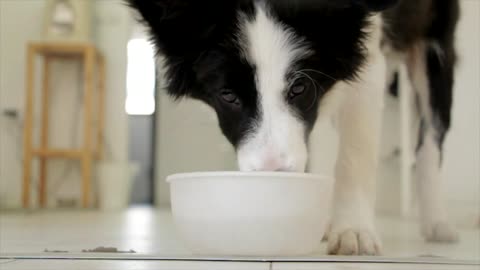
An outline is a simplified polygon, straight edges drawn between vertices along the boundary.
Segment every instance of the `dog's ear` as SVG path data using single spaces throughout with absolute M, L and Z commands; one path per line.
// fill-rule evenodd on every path
M 192 96 L 196 79 L 192 67 L 202 53 L 220 41 L 230 21 L 235 18 L 234 5 L 236 1 L 226 0 L 125 0 L 130 6 L 138 11 L 141 16 L 139 19 L 149 28 L 152 39 L 157 49 L 165 58 L 165 64 L 167 80 L 167 91 L 174 97 Z
M 357 4 L 359 4 L 365 7 L 370 11 L 375 12 L 379 12 L 390 8 L 394 6 L 398 3 L 399 0 L 352 0 Z
M 355 7 L 360 7 L 368 11 L 377 12 L 385 10 L 394 6 L 400 0 L 267 0 L 274 6 L 277 8 L 290 9 L 308 9 L 320 7 L 323 8 L 327 7 L 335 9 L 335 8 L 340 9 Z

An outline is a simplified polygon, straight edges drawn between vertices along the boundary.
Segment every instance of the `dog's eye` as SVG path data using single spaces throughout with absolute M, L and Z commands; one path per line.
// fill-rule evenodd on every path
M 238 106 L 240 105 L 240 101 L 236 94 L 232 91 L 227 89 L 225 89 L 221 91 L 220 95 L 222 100 L 227 103 Z
M 288 96 L 290 99 L 294 99 L 296 97 L 301 95 L 305 93 L 306 89 L 306 85 L 300 82 L 298 82 L 291 86 L 289 93 L 288 91 Z

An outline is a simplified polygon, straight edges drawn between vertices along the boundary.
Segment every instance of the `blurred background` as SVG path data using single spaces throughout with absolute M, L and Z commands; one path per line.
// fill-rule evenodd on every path
M 229 144 L 220 136 L 215 117 L 207 108 L 193 102 L 174 104 L 161 93 L 161 79 L 155 80 L 159 70 L 155 62 L 153 49 L 143 28 L 137 23 L 129 9 L 120 1 L 109 0 L 93 1 L 81 0 L 80 5 L 89 2 L 86 17 L 80 22 L 90 29 L 85 38 L 79 42 L 92 43 L 104 56 L 106 65 L 104 110 L 103 159 L 94 162 L 93 190 L 99 182 L 99 177 L 113 170 L 127 172 L 104 177 L 133 178 L 129 179 L 118 179 L 114 184 L 131 182 L 129 194 L 131 204 L 160 204 L 168 202 L 168 187 L 163 184 L 166 175 L 180 171 L 235 169 L 235 158 Z M 2 0 L 0 22 L 1 32 L 0 57 L 1 61 L 0 112 L 0 150 L 0 208 L 21 208 L 23 139 L 26 106 L 25 102 L 27 47 L 32 42 L 52 41 L 62 43 L 65 38 L 48 36 L 46 29 L 48 11 L 52 4 L 45 0 Z M 82 147 L 83 139 L 84 104 L 82 58 L 56 57 L 51 62 L 48 135 L 50 149 L 77 149 Z M 58 158 L 48 159 L 47 207 L 78 206 L 81 195 L 80 162 Z M 33 134 L 34 148 L 38 148 L 41 131 L 41 91 L 42 57 L 36 57 L 34 99 Z M 38 160 L 34 160 L 32 170 L 31 207 L 36 207 L 38 188 Z M 193 132 L 198 136 L 189 136 Z M 94 198 L 100 198 L 96 192 Z
M 136 22 L 135 16 L 120 0 L 0 0 L 0 208 L 5 214 L 25 207 L 23 194 L 29 193 L 30 199 L 27 208 L 33 211 L 40 209 L 38 193 L 43 189 L 45 193 L 45 208 L 76 211 L 84 206 L 82 167 L 81 158 L 76 158 L 62 151 L 83 149 L 85 136 L 85 94 L 84 57 L 80 54 L 69 56 L 61 49 L 65 43 L 74 42 L 94 47 L 103 56 L 105 63 L 105 96 L 103 102 L 93 93 L 91 102 L 98 111 L 92 110 L 93 119 L 104 111 L 104 121 L 91 120 L 91 135 L 100 142 L 101 159 L 93 158 L 88 208 L 104 212 L 124 209 L 133 205 L 169 207 L 169 189 L 165 181 L 167 175 L 179 172 L 215 170 L 236 170 L 235 152 L 221 134 L 213 111 L 205 105 L 190 100 L 174 103 L 162 92 L 162 66 L 154 57 L 154 51 L 144 28 Z M 470 225 L 480 221 L 480 109 L 480 0 L 461 0 L 462 14 L 457 33 L 458 65 L 456 77 L 452 128 L 446 140 L 442 173 L 445 184 L 445 197 L 450 214 L 455 222 Z M 378 210 L 385 215 L 415 216 L 415 200 L 409 176 L 401 173 L 411 160 L 412 149 L 401 128 L 401 121 L 407 119 L 413 127 L 416 119 L 400 107 L 399 98 L 386 96 L 384 133 L 378 189 Z M 331 174 L 335 158 L 336 136 L 329 123 L 318 123 L 311 138 L 309 167 L 312 172 Z M 28 45 L 46 43 L 61 44 L 51 51 L 48 99 L 48 129 L 42 130 L 43 111 L 42 87 L 45 65 L 41 53 L 34 57 L 34 77 L 27 77 Z M 54 152 L 33 156 L 30 186 L 24 187 L 25 133 L 27 112 L 26 91 L 29 81 L 33 86 L 33 104 L 30 134 L 33 149 L 40 149 L 43 144 L 42 134 L 48 136 L 48 148 Z M 47 165 L 46 185 L 40 184 L 42 161 Z M 92 73 L 96 79 L 102 80 L 97 69 Z M 103 132 L 95 133 L 102 125 Z M 416 141 L 412 136 L 411 145 Z

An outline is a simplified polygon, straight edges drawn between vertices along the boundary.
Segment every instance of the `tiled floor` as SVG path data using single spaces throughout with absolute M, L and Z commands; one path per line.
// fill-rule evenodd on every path
M 131 260 L 127 261 L 83 260 L 18 260 L 12 261 L 0 260 L 0 269 L 5 270 L 99 270 L 123 269 L 142 270 L 147 270 L 151 269 L 162 270 L 244 270 L 368 270 L 403 270 L 407 269 L 424 270 L 479 270 L 479 265 L 454 265 L 420 264 L 362 263 L 282 263 L 260 262 L 196 262 L 174 261 L 137 261 Z
M 272 269 L 277 270 L 347 270 L 403 270 L 407 269 L 424 270 L 479 270 L 480 265 L 444 265 L 422 264 L 386 263 L 323 263 L 321 264 L 317 263 L 273 263 Z
M 156 270 L 182 270 L 187 269 L 198 270 L 202 269 L 215 270 L 270 270 L 270 263 L 248 263 L 244 262 L 240 263 L 222 262 L 202 262 L 168 261 L 154 261 L 130 260 L 126 261 L 104 260 L 17 260 L 10 262 L 4 262 L 0 261 L 0 269 L 5 270 L 7 269 L 12 270 L 73 270 L 110 270 L 115 269 L 122 270 L 126 269 L 143 270 L 155 269 Z
M 0 269 L 159 269 L 320 269 L 410 269 L 412 265 L 414 269 L 480 269 L 480 229 L 472 227 L 461 228 L 461 241 L 454 245 L 425 243 L 419 236 L 417 226 L 415 222 L 391 218 L 379 218 L 378 224 L 384 243 L 384 257 L 372 258 L 378 262 L 368 262 L 358 263 L 306 262 L 301 263 L 297 261 L 328 260 L 342 260 L 342 258 L 321 256 L 325 253 L 325 245 L 321 246 L 317 255 L 306 258 L 296 258 L 297 262 L 271 262 L 270 258 L 263 262 L 235 262 L 223 261 L 215 262 L 203 260 L 199 261 L 174 260 L 192 256 L 176 237 L 171 215 L 168 210 L 156 210 L 148 208 L 135 208 L 124 212 L 68 211 L 18 212 L 4 213 L 0 215 L 0 257 Z M 457 263 L 464 262 L 475 264 L 455 266 L 440 264 L 404 264 L 411 259 L 429 260 L 432 255 L 438 263 L 448 259 L 455 259 Z M 115 247 L 122 251 L 134 250 L 136 254 L 81 253 L 85 249 L 92 249 L 100 246 Z M 388 258 L 399 258 L 403 263 L 392 264 L 384 260 Z M 66 251 L 60 253 L 44 251 Z M 153 260 L 160 257 L 164 260 Z

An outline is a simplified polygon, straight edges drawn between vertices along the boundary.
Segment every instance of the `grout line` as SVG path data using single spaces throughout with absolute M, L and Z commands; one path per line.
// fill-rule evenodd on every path
M 177 256 L 173 257 L 164 256 L 142 255 L 138 254 L 136 255 L 102 254 L 86 254 L 72 253 L 70 254 L 51 254 L 47 255 L 43 254 L 0 254 L 0 259 L 44 260 L 108 260 L 131 261 L 196 261 L 225 262 L 257 262 L 280 263 L 323 263 L 327 262 L 332 263 L 340 262 L 349 263 L 373 263 L 377 264 L 388 263 L 416 264 L 431 265 L 480 265 L 480 261 L 476 260 L 457 260 L 429 257 L 401 258 L 395 258 L 368 256 L 330 256 L 314 258 L 259 258 L 255 257 L 233 258 L 221 258 Z
M 0 265 L 3 265 L 8 264 L 19 260 L 17 259 L 0 259 Z

